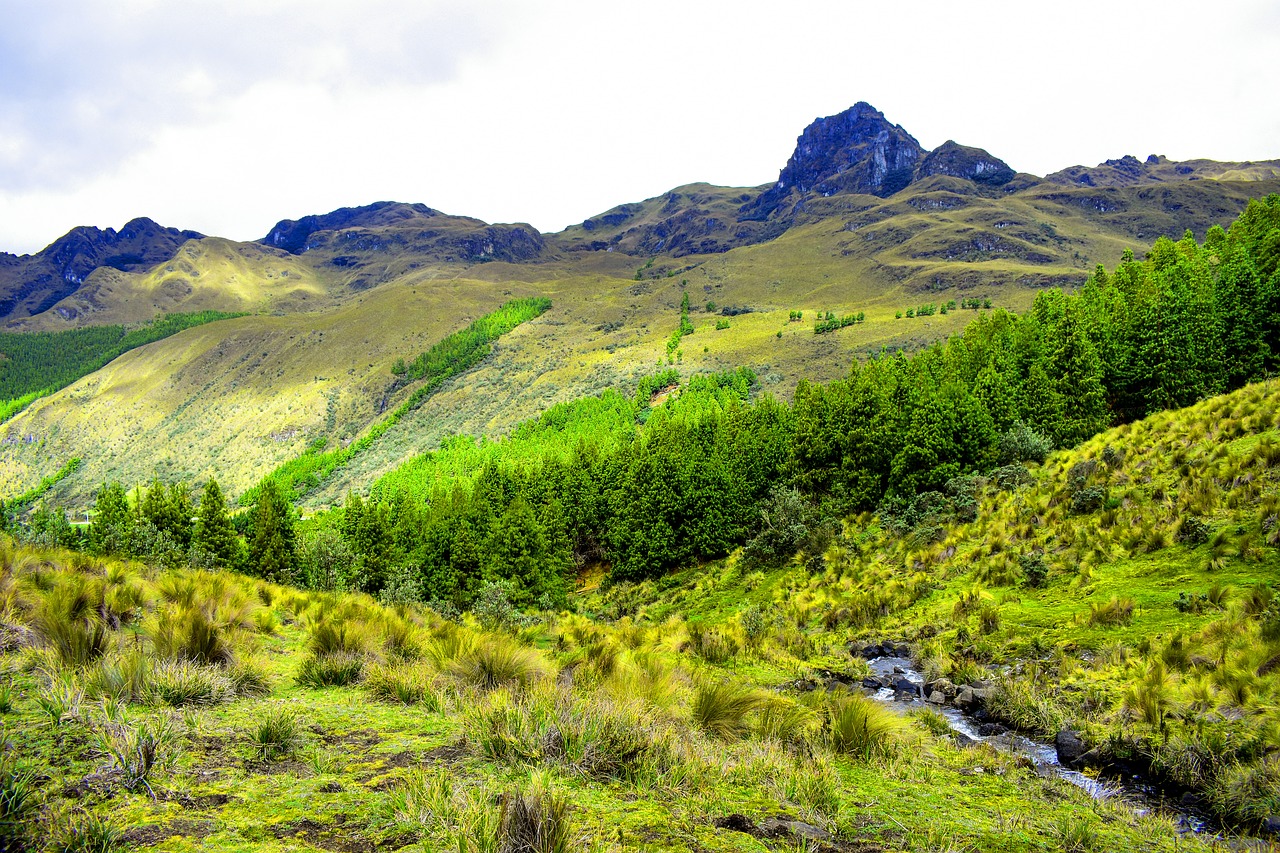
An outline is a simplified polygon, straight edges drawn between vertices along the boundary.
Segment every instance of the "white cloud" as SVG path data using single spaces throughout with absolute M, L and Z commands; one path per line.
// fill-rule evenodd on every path
M 260 238 L 276 220 L 382 199 L 418 201 L 449 212 L 555 230 L 612 206 L 694 181 L 751 186 L 774 180 L 805 124 L 866 99 L 931 148 L 950 138 L 986 148 L 1018 169 L 1039 173 L 1122 155 L 1259 159 L 1279 156 L 1280 102 L 1272 96 L 1267 64 L 1279 48 L 1275 7 L 1261 0 L 1219 4 L 1208 24 L 1205 8 L 1182 2 L 1039 4 L 926 0 L 911 5 L 859 2 L 712 2 L 661 0 L 624 4 L 563 0 L 335 3 L 292 0 L 32 4 L 0 0 L 6 26 L 0 45 L 0 248 L 33 252 L 76 224 L 119 225 L 133 216 L 242 239 Z

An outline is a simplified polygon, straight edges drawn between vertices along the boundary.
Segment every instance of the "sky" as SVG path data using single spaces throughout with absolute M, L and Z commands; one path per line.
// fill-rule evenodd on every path
M 1274 57 L 1280 54 L 1280 4 L 1270 0 L 1048 3 L 918 0 L 913 2 L 702 0 L 341 0 L 111 0 L 0 0 L 0 250 L 32 254 L 77 225 L 119 228 L 133 217 L 245 241 L 263 237 L 278 220 L 384 200 L 420 202 L 448 213 L 557 231 L 616 205 L 695 181 L 749 187 L 775 181 L 806 124 L 866 100 L 930 149 L 949 139 L 985 148 L 1019 170 L 1039 174 L 1125 155 L 1248 160 L 1280 159 L 1280 99 L 1275 92 Z

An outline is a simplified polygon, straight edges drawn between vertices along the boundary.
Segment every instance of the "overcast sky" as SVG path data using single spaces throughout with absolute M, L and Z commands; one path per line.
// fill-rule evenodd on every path
M 0 251 L 34 252 L 78 224 L 115 227 L 144 214 L 166 225 L 246 240 L 261 238 L 277 220 L 385 199 L 423 203 L 446 212 L 555 231 L 611 207 L 696 181 L 748 187 L 775 180 L 807 123 L 867 100 L 930 149 L 949 139 L 986 148 L 1018 170 L 1039 174 L 1128 154 L 1233 160 L 1280 158 L 1280 102 L 1273 62 L 1280 53 L 1280 5 L 1271 0 L 1052 3 L 848 0 L 834 2 L 494 0 L 122 0 L 83 2 L 0 0 Z

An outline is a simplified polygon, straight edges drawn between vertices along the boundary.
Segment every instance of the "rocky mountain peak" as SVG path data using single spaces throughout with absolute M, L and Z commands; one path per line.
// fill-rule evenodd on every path
M 788 163 L 781 171 L 777 183 L 743 209 L 744 219 L 766 218 L 785 205 L 790 197 L 812 194 L 827 196 L 839 193 L 862 193 L 883 197 L 891 195 L 909 184 L 925 152 L 916 139 L 898 125 L 890 123 L 879 110 L 864 102 L 859 103 L 836 115 L 817 119 L 805 128 Z
M 381 201 L 369 205 L 337 209 L 329 213 L 304 216 L 298 220 L 280 220 L 260 242 L 296 254 L 301 254 L 307 250 L 309 237 L 316 232 L 331 231 L 346 228 L 360 228 L 383 227 L 402 224 L 415 220 L 423 220 L 441 216 L 440 212 L 419 203 L 411 204 L 387 201 Z
M 983 149 L 961 145 L 949 140 L 926 156 L 919 166 L 917 177 L 922 178 L 937 175 L 945 175 L 969 180 L 990 186 L 1002 186 L 1014 178 L 1016 172 L 1002 160 L 993 156 Z

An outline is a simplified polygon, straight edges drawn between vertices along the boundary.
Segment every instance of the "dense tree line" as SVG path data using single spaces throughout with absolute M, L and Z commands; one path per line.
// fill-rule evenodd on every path
M 506 581 L 520 604 L 557 599 L 574 569 L 590 560 L 606 563 L 617 580 L 653 576 L 671 567 L 722 555 L 768 526 L 771 537 L 794 543 L 804 538 L 763 523 L 774 506 L 810 523 L 945 488 L 954 478 L 1078 443 L 1106 427 L 1234 388 L 1276 370 L 1280 348 L 1280 195 L 1252 202 L 1230 229 L 1213 228 L 1204 241 L 1160 239 L 1141 262 L 1128 252 L 1112 273 L 1100 267 L 1076 293 L 1046 290 L 1022 316 L 999 310 L 976 318 L 962 334 L 909 356 L 899 351 L 854 364 L 848 378 L 824 385 L 801 383 L 790 407 L 763 396 L 751 401 L 749 372 L 694 378 L 680 395 L 649 415 L 646 394 L 669 382 L 669 375 L 645 381 L 633 411 L 607 410 L 627 421 L 624 434 L 593 422 L 573 448 L 513 444 L 507 454 L 494 449 L 469 474 L 440 459 L 387 478 L 367 502 L 353 495 L 331 534 L 362 568 L 346 582 L 372 590 L 468 605 L 483 582 Z M 535 425 L 573 420 L 567 410 Z

